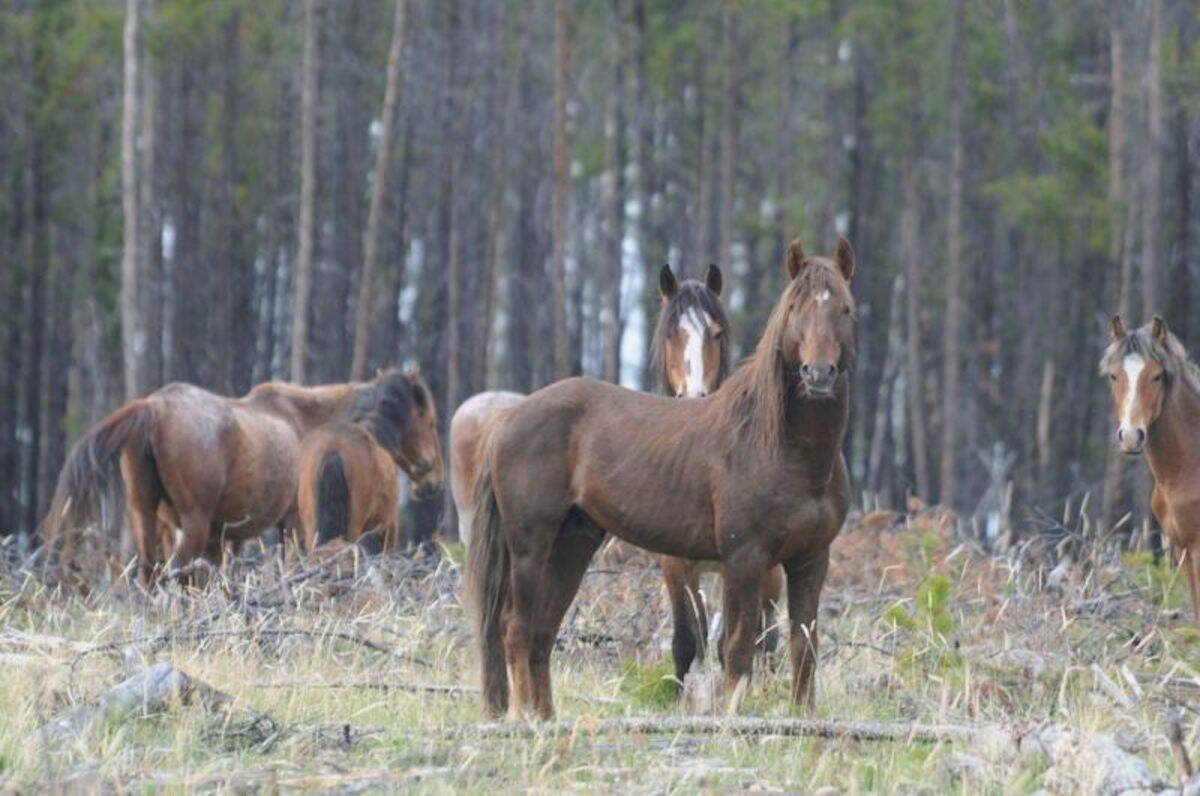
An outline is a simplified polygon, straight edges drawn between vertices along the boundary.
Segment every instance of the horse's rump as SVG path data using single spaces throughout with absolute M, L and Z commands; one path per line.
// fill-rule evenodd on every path
M 347 481 L 344 462 L 340 453 L 334 450 L 326 453 L 322 458 L 317 476 L 316 538 L 318 546 L 339 537 L 346 538 L 350 519 L 351 505 L 350 489 Z
M 463 402 L 454 413 L 450 424 L 449 437 L 451 469 L 451 493 L 454 510 L 457 514 L 459 538 L 463 544 L 469 543 L 473 518 L 472 508 L 476 483 L 482 463 L 482 452 L 486 438 L 506 409 L 518 404 L 525 396 L 514 392 L 490 391 L 477 394 Z
M 120 457 L 126 453 L 149 464 L 156 474 L 151 446 L 151 433 L 156 421 L 154 409 L 146 399 L 138 399 L 125 405 L 100 422 L 73 446 L 60 473 L 50 508 L 40 528 L 40 533 L 47 542 L 56 545 L 64 541 L 63 532 L 75 534 L 85 525 L 99 521 L 107 533 L 114 533 L 120 526 L 120 519 L 124 513 L 124 485 L 120 470 Z

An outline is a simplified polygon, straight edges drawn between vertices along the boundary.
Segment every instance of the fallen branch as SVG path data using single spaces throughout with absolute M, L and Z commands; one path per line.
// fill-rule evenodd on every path
M 440 694 L 451 696 L 479 695 L 480 691 L 477 687 L 420 683 L 391 683 L 376 681 L 351 681 L 319 682 L 289 681 L 276 683 L 253 683 L 251 687 L 261 689 L 315 689 L 348 690 L 355 689 Z
M 148 715 L 163 711 L 175 702 L 188 703 L 196 699 L 209 708 L 222 707 L 232 703 L 232 697 L 192 678 L 169 663 L 160 663 L 127 679 L 102 695 L 94 704 L 79 706 L 60 715 L 41 727 L 29 740 L 45 744 L 69 737 L 81 735 L 92 727 L 134 711 L 141 715 Z
M 863 721 L 797 718 L 715 717 L 692 716 L 688 717 L 649 716 L 602 719 L 584 718 L 574 721 L 530 722 L 491 722 L 457 727 L 448 731 L 446 736 L 457 738 L 531 738 L 551 735 L 582 734 L 655 734 L 710 735 L 726 733 L 745 736 L 809 737 L 863 741 L 897 741 L 930 743 L 949 742 L 976 742 L 989 736 L 1009 738 L 1008 733 L 997 727 L 952 725 L 924 725 L 907 722 Z

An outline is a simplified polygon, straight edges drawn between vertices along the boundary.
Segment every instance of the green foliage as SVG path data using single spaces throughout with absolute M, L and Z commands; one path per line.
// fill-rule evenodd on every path
M 1167 556 L 1160 556 L 1156 562 L 1153 552 L 1146 551 L 1125 554 L 1124 565 L 1133 575 L 1135 582 L 1146 588 L 1151 599 L 1162 608 L 1180 610 L 1188 607 L 1188 598 L 1185 578 L 1181 570 L 1172 565 Z
M 627 661 L 622 668 L 620 683 L 620 691 L 640 705 L 660 708 L 669 706 L 675 702 L 678 694 L 678 684 L 674 677 L 673 666 L 669 660 L 654 664 L 642 665 L 635 661 Z
M 928 631 L 936 638 L 943 640 L 954 632 L 956 623 L 948 608 L 954 593 L 954 587 L 949 578 L 941 574 L 929 574 L 918 588 L 912 612 L 899 603 L 895 604 L 884 613 L 883 620 L 908 631 Z

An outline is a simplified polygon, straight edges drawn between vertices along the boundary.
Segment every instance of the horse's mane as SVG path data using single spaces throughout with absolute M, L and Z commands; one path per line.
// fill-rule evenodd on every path
M 818 290 L 827 289 L 853 306 L 848 287 L 832 260 L 814 257 L 808 259 L 799 275 L 788 284 L 768 318 L 764 331 L 752 355 L 743 362 L 711 399 L 719 414 L 720 422 L 734 428 L 745 429 L 753 441 L 771 455 L 778 451 L 786 419 L 788 382 L 786 378 L 781 349 L 789 311 L 799 305 Z
M 652 369 L 658 374 L 660 392 L 666 392 L 668 388 L 665 357 L 666 341 L 668 335 L 689 310 L 696 309 L 706 314 L 726 332 L 718 338 L 720 357 L 718 376 L 718 384 L 723 383 L 729 372 L 729 323 L 721 299 L 699 280 L 689 279 L 681 283 L 677 292 L 670 300 L 664 303 L 651 342 Z
M 397 369 L 390 369 L 381 373 L 356 395 L 354 407 L 349 419 L 367 430 L 381 446 L 390 451 L 396 450 L 413 423 L 414 412 L 418 409 L 432 410 L 432 403 L 426 386 L 419 376 L 411 376 Z
M 1191 390 L 1195 395 L 1200 396 L 1200 366 L 1192 362 L 1186 349 L 1180 340 L 1168 329 L 1165 333 L 1165 340 L 1161 341 L 1154 336 L 1152 324 L 1146 324 L 1112 343 L 1106 348 L 1100 362 L 1100 369 L 1102 374 L 1125 357 L 1136 354 L 1162 363 L 1165 370 L 1170 376 L 1177 378 Z

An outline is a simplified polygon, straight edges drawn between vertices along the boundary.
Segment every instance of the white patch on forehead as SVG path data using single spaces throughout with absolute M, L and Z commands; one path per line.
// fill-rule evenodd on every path
M 820 304 L 823 304 L 831 298 L 831 294 L 830 290 L 826 288 L 821 290 L 815 297 L 816 301 Z
M 1133 414 L 1136 407 L 1138 381 L 1146 363 L 1143 357 L 1138 354 L 1130 354 L 1124 358 L 1123 365 L 1127 378 L 1127 389 L 1122 414 L 1121 423 L 1124 428 L 1132 425 Z
M 704 389 L 704 368 L 703 347 L 705 336 L 705 331 L 712 321 L 707 313 L 691 308 L 680 318 L 679 325 L 685 339 L 684 350 L 685 371 L 683 397 L 700 397 Z

